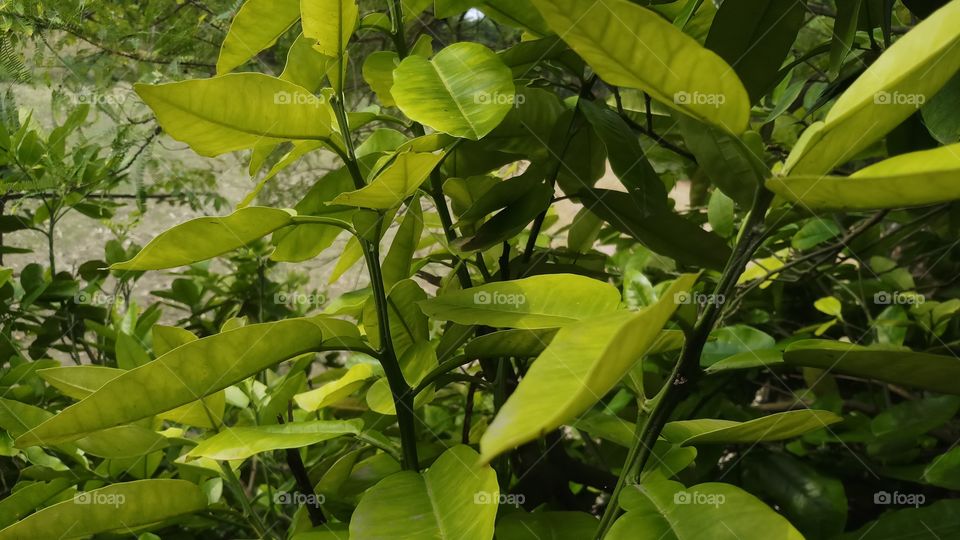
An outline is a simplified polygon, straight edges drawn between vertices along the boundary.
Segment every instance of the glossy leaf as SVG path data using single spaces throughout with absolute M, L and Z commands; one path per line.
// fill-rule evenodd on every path
M 620 312 L 595 316 L 561 328 L 544 352 L 534 361 L 512 395 L 507 400 L 481 439 L 482 461 L 488 462 L 497 455 L 540 436 L 582 413 L 608 393 L 657 340 L 660 331 L 677 308 L 675 295 L 691 288 L 698 276 L 687 274 L 678 278 L 662 296 L 659 302 L 638 312 Z
M 335 58 L 340 57 L 345 50 L 348 42 L 358 22 L 358 7 L 355 0 L 301 0 L 302 23 L 304 36 L 316 41 L 315 48 L 324 55 Z
M 733 133 L 740 133 L 746 128 L 749 117 L 750 100 L 742 84 L 731 67 L 720 57 L 706 49 L 653 11 L 626 0 L 608 0 L 600 4 L 589 0 L 532 0 L 552 30 L 585 60 L 602 79 L 614 85 L 643 90 L 661 103 L 700 120 L 713 124 Z
M 948 394 L 960 395 L 960 358 L 902 350 L 870 348 L 847 343 L 825 340 L 803 340 L 792 343 L 786 350 L 783 357 L 787 365 L 822 368 L 830 372 L 844 374 Z
M 303 353 L 320 349 L 324 340 L 324 321 L 320 319 L 290 319 L 285 321 L 250 325 L 195 341 L 177 348 L 149 363 L 112 379 L 91 395 L 61 412 L 17 439 L 16 444 L 23 447 L 39 444 L 54 444 L 79 438 L 88 433 L 127 423 L 171 410 L 234 384 L 274 364 Z
M 456 446 L 444 452 L 423 475 L 412 471 L 404 471 L 390 475 L 365 492 L 350 520 L 350 538 L 382 538 L 401 539 L 431 538 L 439 540 L 487 540 L 493 537 L 499 494 L 495 471 L 488 466 L 476 467 L 477 454 L 467 446 Z
M 861 528 L 840 537 L 840 540 L 902 540 L 919 534 L 928 535 L 932 538 L 950 538 L 960 527 L 960 502 L 956 499 L 944 499 L 923 507 L 897 509 L 884 513 L 877 520 L 864 524 Z M 890 492 L 881 491 L 880 494 L 890 497 Z
M 176 226 L 162 233 L 149 242 L 136 256 L 128 261 L 111 265 L 112 270 L 151 270 L 169 268 L 191 264 L 211 258 L 245 246 L 249 243 L 292 223 L 292 212 L 285 210 L 260 207 L 251 207 L 238 210 L 232 214 L 222 217 L 205 217 L 197 218 Z
M 661 538 L 672 538 L 678 540 L 699 540 L 709 538 L 713 540 L 735 540 L 754 537 L 760 530 L 765 538 L 781 540 L 803 540 L 803 536 L 784 518 L 752 495 L 733 485 L 722 483 L 704 483 L 687 488 L 677 482 L 666 480 L 652 480 L 639 485 L 627 487 L 621 495 L 620 504 L 627 512 L 617 520 L 606 537 L 610 540 L 626 540 L 640 537 Z
M 283 142 L 289 140 L 323 140 L 331 133 L 331 113 L 327 104 L 302 87 L 280 79 L 257 73 L 236 73 L 208 79 L 198 79 L 155 85 L 135 84 L 136 91 L 155 113 L 160 124 L 171 137 L 189 145 L 199 154 L 209 157 L 262 144 Z M 233 99 L 239 95 L 245 96 L 242 105 Z
M 960 143 L 948 146 L 896 156 L 861 169 L 848 177 L 800 175 L 770 178 L 766 183 L 769 188 L 786 199 L 796 202 L 810 209 L 862 210 L 896 208 L 942 203 L 960 199 L 960 187 L 955 179 L 960 170 Z
M 295 24 L 300 17 L 300 0 L 247 0 L 236 13 L 221 47 L 217 63 L 217 74 L 222 75 L 247 62 L 261 51 L 274 45 L 279 37 Z
M 391 92 L 398 108 L 409 117 L 434 129 L 457 137 L 478 140 L 494 129 L 506 115 L 512 106 L 515 90 L 511 72 L 492 51 L 477 43 L 461 42 L 444 48 L 430 60 L 417 56 L 410 56 L 404 59 L 394 72 L 394 82 Z
M 386 209 L 395 207 L 408 197 L 413 195 L 443 158 L 442 154 L 410 152 L 402 152 L 367 185 L 359 190 L 342 193 L 333 199 L 330 203 L 348 206 L 377 209 Z
M 206 457 L 218 460 L 231 460 L 244 459 L 259 453 L 281 449 L 300 448 L 345 435 L 354 435 L 359 433 L 363 426 L 362 420 L 357 419 L 344 421 L 313 421 L 257 426 L 241 426 L 228 428 L 202 441 L 187 454 L 188 457 Z
M 314 411 L 334 404 L 342 400 L 366 384 L 366 381 L 375 375 L 372 364 L 360 363 L 351 367 L 343 376 L 320 387 L 293 396 L 294 400 L 300 408 L 309 411 Z
M 167 479 L 151 479 L 115 484 L 77 494 L 73 498 L 45 508 L 0 531 L 0 539 L 45 538 L 79 538 L 110 531 L 125 533 L 134 528 L 159 522 L 175 517 L 200 511 L 207 507 L 207 498 L 195 484 L 183 480 Z
M 549 274 L 502 282 L 490 283 L 464 290 L 450 291 L 420 303 L 422 311 L 433 319 L 453 321 L 460 324 L 527 329 L 527 330 L 557 327 L 616 311 L 620 301 L 620 295 L 616 288 L 602 281 L 571 274 Z M 561 297 L 555 293 L 560 290 L 569 291 Z
M 924 20 L 895 42 L 862 74 L 844 92 L 836 101 L 823 122 L 811 125 L 803 134 L 784 164 L 784 173 L 796 175 L 816 175 L 823 174 L 843 164 L 885 135 L 918 109 L 920 100 L 929 100 L 960 68 L 960 55 L 950 53 L 960 41 L 960 27 L 954 23 L 960 15 L 960 2 L 951 2 Z
M 805 409 L 774 414 L 743 422 L 715 419 L 701 419 L 669 422 L 663 429 L 662 436 L 669 441 L 683 445 L 745 443 L 782 440 L 795 437 L 810 431 L 821 429 L 835 423 L 842 421 L 841 417 L 827 411 Z

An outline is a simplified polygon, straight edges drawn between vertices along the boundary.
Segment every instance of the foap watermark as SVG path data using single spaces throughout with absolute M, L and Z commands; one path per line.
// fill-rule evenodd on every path
M 726 499 L 725 495 L 714 493 L 704 493 L 697 491 L 681 491 L 674 493 L 674 503 L 678 505 L 709 505 L 717 507 L 725 503 Z
M 76 494 L 72 501 L 76 504 L 85 505 L 105 505 L 117 508 L 126 503 L 126 495 L 117 493 L 100 493 L 88 491 Z
M 684 305 L 688 304 L 705 305 L 722 305 L 725 301 L 725 295 L 721 294 L 709 294 L 697 292 L 679 292 L 674 295 L 674 303 Z
M 674 103 L 680 105 L 711 105 L 718 108 L 725 103 L 726 99 L 725 94 L 715 93 L 704 93 L 697 91 L 692 92 L 678 91 L 673 96 Z
M 896 291 L 890 292 L 882 291 L 874 294 L 873 299 L 875 304 L 880 305 L 918 305 L 925 303 L 925 296 L 915 292 L 906 292 Z
M 291 307 L 296 306 L 311 306 L 315 307 L 323 305 L 327 302 L 327 297 L 325 294 L 316 292 L 310 293 L 288 292 L 279 292 L 274 295 L 274 303 L 280 305 L 286 305 Z
M 481 291 L 474 293 L 473 300 L 475 305 L 507 305 L 517 307 L 525 304 L 526 300 L 525 295 L 521 293 L 509 293 Z
M 281 105 L 322 105 L 325 101 L 325 97 L 315 95 L 307 92 L 293 91 L 295 92 L 282 91 L 274 92 L 274 104 Z
M 486 505 L 487 504 L 508 505 L 518 508 L 524 504 L 525 500 L 525 495 L 521 494 L 507 494 L 501 493 L 497 494 L 484 491 L 474 493 L 474 503 Z
M 874 94 L 874 103 L 878 105 L 910 105 L 919 108 L 925 103 L 926 99 L 924 94 L 916 93 L 904 93 L 897 91 L 891 92 L 883 91 L 879 91 Z
M 325 496 L 320 494 L 278 491 L 273 495 L 273 503 L 280 505 L 294 505 L 319 506 L 325 503 Z
M 90 292 L 86 291 L 79 291 L 74 296 L 74 303 L 80 305 L 105 306 L 115 305 L 123 301 L 122 299 L 116 295 L 108 294 L 98 291 L 94 291 Z
M 66 94 L 72 103 L 76 105 L 81 105 L 85 104 L 93 106 L 100 105 L 122 105 L 128 100 L 129 91 L 113 90 L 105 92 L 90 88 L 84 88 L 76 92 L 69 92 Z
M 884 491 L 874 492 L 874 504 L 879 505 L 888 505 L 911 506 L 918 507 L 925 504 L 926 498 L 924 494 L 920 493 L 902 493 L 897 491 L 891 492 Z
M 504 93 L 476 92 L 473 97 L 476 104 L 509 104 L 518 107 L 526 102 L 526 96 L 522 94 L 510 93 Z

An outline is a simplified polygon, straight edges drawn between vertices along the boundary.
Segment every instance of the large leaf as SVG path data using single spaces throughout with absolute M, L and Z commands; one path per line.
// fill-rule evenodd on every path
M 497 455 L 528 441 L 533 440 L 582 413 L 608 393 L 656 341 L 661 330 L 677 308 L 675 295 L 689 291 L 696 279 L 696 275 L 687 274 L 679 277 L 661 297 L 660 301 L 638 312 L 620 312 L 596 316 L 561 328 L 543 353 L 534 361 L 514 392 L 500 410 L 481 439 L 482 461 L 488 462 Z
M 455 446 L 442 454 L 424 474 L 411 471 L 402 471 L 389 476 L 365 492 L 350 520 L 350 538 L 377 539 L 488 540 L 492 538 L 499 499 L 499 490 L 495 472 L 488 466 L 476 467 L 477 453 L 466 446 Z
M 415 152 L 402 152 L 367 185 L 360 189 L 340 194 L 332 200 L 331 204 L 378 209 L 386 209 L 398 206 L 406 198 L 413 195 L 443 158 L 443 154 L 438 154 Z
M 103 532 L 114 531 L 125 534 L 133 529 L 202 510 L 207 507 L 207 498 L 195 484 L 183 480 L 167 479 L 151 479 L 116 484 L 77 494 L 71 499 L 47 507 L 0 531 L 0 539 L 51 538 L 61 539 L 87 537 Z
M 444 48 L 430 60 L 415 55 L 405 58 L 395 70 L 391 93 L 397 105 L 408 117 L 442 132 L 459 137 L 478 140 L 496 127 L 509 111 L 515 98 L 515 89 L 511 72 L 495 54 L 483 45 L 467 42 L 460 42 Z
M 773 540 L 803 540 L 803 536 L 784 518 L 752 495 L 733 485 L 721 483 L 704 483 L 687 488 L 678 482 L 654 479 L 625 489 L 619 499 L 620 505 L 628 512 L 615 522 L 606 538 L 610 540 L 632 540 L 638 538 L 668 538 L 678 540 L 738 540 L 761 537 Z
M 732 68 L 720 57 L 706 49 L 656 13 L 626 0 L 607 0 L 600 2 L 589 0 L 532 0 L 546 20 L 551 29 L 587 61 L 597 74 L 610 84 L 643 90 L 665 105 L 734 133 L 742 132 L 746 128 L 749 117 L 750 101 L 746 91 Z
M 464 290 L 454 290 L 420 303 L 422 311 L 433 319 L 453 321 L 460 324 L 527 329 L 537 329 L 564 326 L 575 322 L 616 311 L 620 302 L 620 292 L 609 283 L 573 274 L 545 274 L 517 280 L 490 283 Z
M 822 123 L 813 124 L 803 134 L 784 165 L 784 172 L 792 174 L 823 174 L 841 165 L 878 140 L 916 111 L 922 101 L 928 101 L 953 75 L 960 67 L 960 57 L 954 50 L 960 40 L 960 25 L 955 24 L 960 16 L 960 2 L 951 2 L 921 22 L 887 49 L 864 73 L 857 78 L 837 100 Z
M 719 55 L 731 65 L 743 83 L 753 102 L 757 101 L 776 84 L 779 71 L 803 23 L 806 10 L 805 2 L 793 0 L 725 0 L 720 6 L 710 28 L 705 45 Z
M 145 365 L 129 371 L 109 381 L 88 397 L 62 411 L 54 417 L 19 437 L 16 442 L 20 447 L 42 444 L 47 445 L 76 439 L 88 433 L 127 423 L 161 413 L 191 402 L 236 383 L 274 364 L 306 352 L 319 350 L 323 344 L 326 321 L 316 319 L 292 319 L 278 322 L 249 325 L 194 341 L 181 346 Z
M 817 430 L 841 421 L 841 417 L 827 411 L 803 409 L 774 414 L 744 422 L 715 419 L 703 419 L 669 422 L 663 429 L 662 436 L 669 441 L 683 445 L 690 445 L 712 443 L 719 444 L 744 443 L 781 440 L 795 437 L 810 431 Z
M 956 538 L 960 527 L 960 499 L 944 499 L 924 507 L 897 509 L 884 513 L 879 519 L 865 524 L 858 530 L 842 536 L 839 540 L 907 540 L 928 538 L 945 539 Z M 885 495 L 889 501 L 890 492 L 877 492 L 878 497 Z
M 960 199 L 960 183 L 956 180 L 960 170 L 960 143 L 948 146 L 896 156 L 864 168 L 847 177 L 810 175 L 793 175 L 785 177 L 772 177 L 766 182 L 769 188 L 786 199 L 797 202 L 810 209 L 862 210 L 906 207 L 940 203 Z
M 280 449 L 298 448 L 349 434 L 358 434 L 363 426 L 363 422 L 358 419 L 343 421 L 313 421 L 257 426 L 244 426 L 228 428 L 201 442 L 188 453 L 188 457 L 205 457 L 218 460 L 230 460 L 243 459 L 259 453 Z
M 355 0 L 301 0 L 303 36 L 316 41 L 315 48 L 324 55 L 336 58 L 341 56 L 345 50 L 350 37 L 357 25 L 359 10 Z
M 278 143 L 290 140 L 323 140 L 330 134 L 332 117 L 328 105 L 301 86 L 273 77 L 256 73 L 235 73 L 207 79 L 197 79 L 157 85 L 137 84 L 135 90 L 155 113 L 160 124 L 171 137 L 189 145 L 199 154 L 209 157 L 262 144 Z
M 902 350 L 889 350 L 865 347 L 843 342 L 824 340 L 803 340 L 792 343 L 786 350 L 782 359 L 789 365 L 820 368 L 828 371 L 949 394 L 960 395 L 960 359 L 952 356 L 945 356 Z
M 236 13 L 221 47 L 217 64 L 217 74 L 221 75 L 231 71 L 256 56 L 259 52 L 272 46 L 300 17 L 300 0 L 247 0 Z
M 137 255 L 127 261 L 111 265 L 112 270 L 152 270 L 170 268 L 191 264 L 211 258 L 245 246 L 249 243 L 292 223 L 293 213 L 286 210 L 261 207 L 247 207 L 223 217 L 203 217 L 194 219 L 178 225 L 162 233 L 149 242 Z

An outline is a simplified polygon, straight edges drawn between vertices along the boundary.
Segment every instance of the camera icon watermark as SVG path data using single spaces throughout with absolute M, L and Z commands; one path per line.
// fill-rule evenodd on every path
M 874 492 L 874 504 L 879 505 L 890 505 L 911 506 L 918 507 L 923 505 L 926 501 L 925 495 L 921 493 L 902 493 L 895 491 L 891 493 L 886 491 Z
M 674 504 L 681 505 L 708 505 L 718 507 L 726 502 L 726 498 L 724 494 L 702 493 L 698 491 L 685 491 L 681 490 L 674 494 Z
M 273 300 L 276 305 L 285 305 L 291 307 L 317 307 L 326 304 L 327 298 L 326 294 L 320 293 L 279 292 L 274 295 Z
M 498 292 L 480 291 L 473 294 L 473 302 L 477 305 L 504 305 L 518 307 L 526 303 L 525 295 L 520 293 L 510 294 Z
M 697 91 L 692 92 L 678 91 L 673 96 L 674 103 L 680 105 L 710 105 L 718 108 L 726 102 L 726 95 L 719 93 L 704 93 Z
M 509 104 L 518 107 L 526 102 L 526 96 L 522 94 L 510 93 L 500 93 L 478 92 L 473 95 L 473 100 L 475 104 Z
M 485 505 L 492 504 L 513 506 L 517 508 L 521 507 L 525 502 L 525 494 L 505 494 L 501 493 L 497 494 L 484 491 L 474 493 L 474 504 L 478 504 Z
M 684 291 L 675 293 L 674 298 L 675 304 L 682 305 L 687 305 L 691 304 L 700 305 L 722 305 L 725 301 L 725 295 L 721 294 L 708 294 L 696 292 L 689 292 Z
M 919 108 L 924 105 L 926 98 L 924 94 L 914 93 L 902 93 L 898 91 L 890 92 L 880 90 L 874 94 L 874 104 L 879 105 L 910 105 Z
M 906 292 L 896 291 L 890 292 L 882 291 L 874 294 L 873 297 L 874 304 L 879 305 L 919 305 L 925 302 L 925 296 L 921 294 L 913 292 Z
M 280 505 L 292 505 L 319 506 L 325 504 L 325 496 L 320 494 L 279 491 L 273 495 L 273 503 Z
M 297 91 L 292 92 L 282 91 L 275 92 L 273 98 L 274 104 L 281 105 L 312 105 L 317 106 L 326 102 L 324 96 L 317 96 L 310 93 Z
M 74 496 L 73 501 L 75 504 L 86 505 L 103 505 L 112 506 L 117 509 L 126 502 L 126 495 L 117 493 L 100 493 L 88 491 L 79 493 Z

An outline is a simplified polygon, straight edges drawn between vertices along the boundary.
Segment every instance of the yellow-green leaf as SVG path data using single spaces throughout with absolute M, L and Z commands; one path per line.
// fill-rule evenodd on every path
M 261 51 L 274 45 L 279 37 L 287 31 L 300 17 L 300 9 L 299 0 L 247 0 L 236 13 L 222 44 L 217 64 L 217 74 L 222 75 L 247 62 Z
M 328 104 L 301 86 L 273 77 L 257 73 L 234 73 L 207 79 L 197 79 L 157 85 L 135 84 L 136 91 L 156 115 L 159 123 L 170 136 L 189 145 L 199 154 L 210 157 L 229 152 L 253 147 L 259 144 L 278 143 L 290 140 L 324 139 L 330 134 L 332 118 Z
M 321 53 L 334 58 L 340 57 L 343 53 L 350 38 L 358 22 L 358 7 L 355 0 L 301 0 L 301 11 L 304 36 L 315 41 L 314 47 Z
M 711 123 L 736 134 L 746 130 L 750 112 L 750 99 L 732 67 L 716 54 L 706 49 L 658 14 L 627 0 L 532 0 L 535 6 L 546 20 L 551 29 L 587 62 L 600 77 L 610 84 L 643 90 L 663 104 L 703 121 Z
M 561 328 L 546 349 L 534 362 L 484 434 L 480 444 L 483 462 L 488 462 L 498 454 L 535 439 L 584 412 L 611 390 L 656 341 L 661 330 L 677 308 L 676 295 L 690 290 L 696 280 L 697 275 L 685 274 L 678 278 L 656 303 L 638 312 L 619 312 L 595 317 Z
M 746 443 L 762 441 L 773 441 L 791 438 L 840 422 L 842 418 L 831 412 L 819 410 L 804 409 L 774 414 L 743 422 L 715 419 L 700 419 L 670 422 L 664 427 L 662 435 L 666 440 L 682 445 L 691 445 L 705 443 Z
M 259 453 L 280 449 L 300 448 L 345 435 L 359 433 L 363 426 L 363 422 L 357 419 L 342 421 L 313 421 L 257 426 L 246 426 L 227 428 L 200 443 L 188 453 L 188 457 L 206 457 L 218 460 L 229 460 L 244 459 Z
M 367 363 L 360 363 L 353 366 L 341 377 L 318 388 L 309 391 L 294 395 L 294 400 L 300 408 L 311 412 L 334 404 L 344 399 L 364 385 L 368 379 L 374 377 L 375 373 L 372 365 Z
M 366 186 L 361 189 L 340 194 L 331 201 L 332 204 L 378 209 L 386 209 L 399 206 L 402 201 L 414 193 L 443 158 L 442 154 L 410 152 L 402 152 L 397 155 L 395 160 L 386 167 Z

